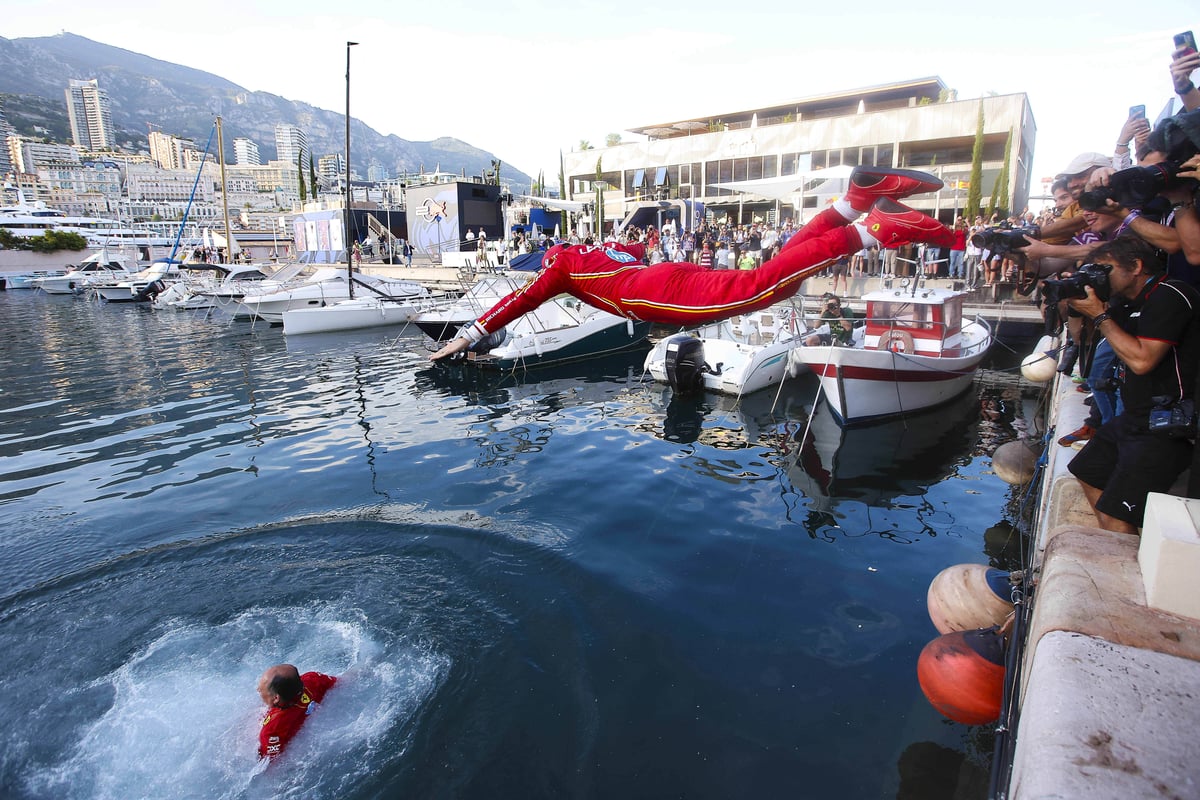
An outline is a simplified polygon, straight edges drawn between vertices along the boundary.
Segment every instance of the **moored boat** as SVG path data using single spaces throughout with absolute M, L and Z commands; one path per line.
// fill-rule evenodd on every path
M 97 282 L 119 281 L 127 278 L 139 271 L 140 267 L 134 257 L 121 253 L 110 253 L 106 247 L 101 249 L 61 274 L 43 276 L 34 280 L 36 287 L 49 294 L 70 294 L 81 293 Z
M 798 310 L 788 305 L 737 316 L 690 331 L 660 340 L 646 356 L 645 369 L 656 380 L 682 390 L 703 388 L 714 392 L 738 396 L 751 393 L 776 384 L 803 366 L 790 361 L 789 352 L 798 345 L 805 328 Z M 678 385 L 681 374 L 680 364 L 688 363 L 686 386 Z
M 422 312 L 429 297 L 426 290 L 424 295 L 415 295 L 403 300 L 394 300 L 377 296 L 357 297 L 340 301 L 323 307 L 293 309 L 284 311 L 282 315 L 283 330 L 286 335 L 292 335 L 355 330 L 401 324 L 411 322 Z
M 957 396 L 969 386 L 994 337 L 991 329 L 983 319 L 967 320 L 962 316 L 965 293 L 948 289 L 904 287 L 865 293 L 866 319 L 853 346 L 819 345 L 796 347 L 790 354 L 796 367 L 806 367 L 818 376 L 826 400 L 841 424 L 852 424 L 906 413 L 939 405 Z
M 634 349 L 645 345 L 652 324 L 646 322 L 629 320 L 586 305 L 574 298 L 562 296 L 541 305 L 538 309 L 523 316 L 481 341 L 466 354 L 466 363 L 483 369 L 512 370 L 569 363 Z
M 350 291 L 345 269 L 329 267 L 317 270 L 310 281 L 294 286 L 281 288 L 271 292 L 243 296 L 237 310 L 273 324 L 282 324 L 284 311 L 306 308 L 317 308 L 333 304 L 350 298 Z M 410 280 L 401 280 L 361 274 L 355 274 L 355 281 L 368 285 L 382 295 L 394 300 L 404 301 L 429 294 L 425 288 Z M 357 292 L 366 292 L 371 290 L 358 288 Z

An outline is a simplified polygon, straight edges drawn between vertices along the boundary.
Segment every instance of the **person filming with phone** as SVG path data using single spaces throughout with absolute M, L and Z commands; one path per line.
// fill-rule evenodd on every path
M 1198 52 L 1195 38 L 1191 30 L 1175 35 L 1173 40 L 1175 48 L 1170 69 L 1175 91 L 1182 101 L 1184 109 L 1190 111 L 1200 108 L 1200 91 L 1196 87 L 1192 79 L 1193 73 L 1200 68 L 1200 52 Z

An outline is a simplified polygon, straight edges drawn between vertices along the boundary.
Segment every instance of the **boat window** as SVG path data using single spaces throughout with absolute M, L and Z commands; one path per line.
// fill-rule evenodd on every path
M 667 167 L 658 167 L 656 171 L 655 180 L 655 188 L 658 188 L 668 184 L 667 171 Z
M 884 302 L 875 306 L 876 317 L 874 321 L 890 327 L 921 330 L 927 330 L 933 327 L 931 312 L 932 307 L 926 304 L 906 302 Z
M 635 172 L 632 184 L 632 188 L 636 189 L 643 188 L 645 183 L 645 169 L 637 169 Z

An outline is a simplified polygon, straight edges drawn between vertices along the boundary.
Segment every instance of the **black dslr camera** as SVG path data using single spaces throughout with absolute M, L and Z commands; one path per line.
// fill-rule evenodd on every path
M 1194 402 L 1190 399 L 1174 399 L 1168 396 L 1164 397 L 1157 396 L 1153 398 L 1155 405 L 1149 416 L 1149 428 L 1151 432 L 1162 433 L 1178 438 L 1192 438 L 1196 436 L 1197 428 L 1197 417 Z
M 1154 165 L 1133 167 L 1113 173 L 1109 178 L 1109 185 L 1082 192 L 1077 200 L 1082 210 L 1097 211 L 1104 208 L 1107 200 L 1111 199 L 1126 208 L 1143 208 L 1162 192 L 1181 184 L 1186 180 L 1177 178 L 1177 174 L 1181 168 L 1179 162 L 1165 161 Z
M 1100 300 L 1107 303 L 1111 294 L 1109 275 L 1112 268 L 1108 265 L 1089 263 L 1081 266 L 1070 276 L 1060 279 L 1048 279 L 1043 282 L 1045 296 L 1048 303 L 1057 303 L 1058 301 L 1086 297 L 1085 287 L 1091 286 Z
M 998 226 L 987 228 L 972 235 L 971 244 L 976 247 L 1000 255 L 1007 254 L 1027 247 L 1029 243 L 1024 237 L 1039 238 L 1041 230 L 1035 226 L 1012 227 L 1005 224 Z

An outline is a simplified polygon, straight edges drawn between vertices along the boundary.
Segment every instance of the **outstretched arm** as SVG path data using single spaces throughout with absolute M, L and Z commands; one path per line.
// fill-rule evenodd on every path
M 461 352 L 467 349 L 471 343 L 469 339 L 465 337 L 458 337 L 450 342 L 434 353 L 429 356 L 429 361 L 436 361 Z

